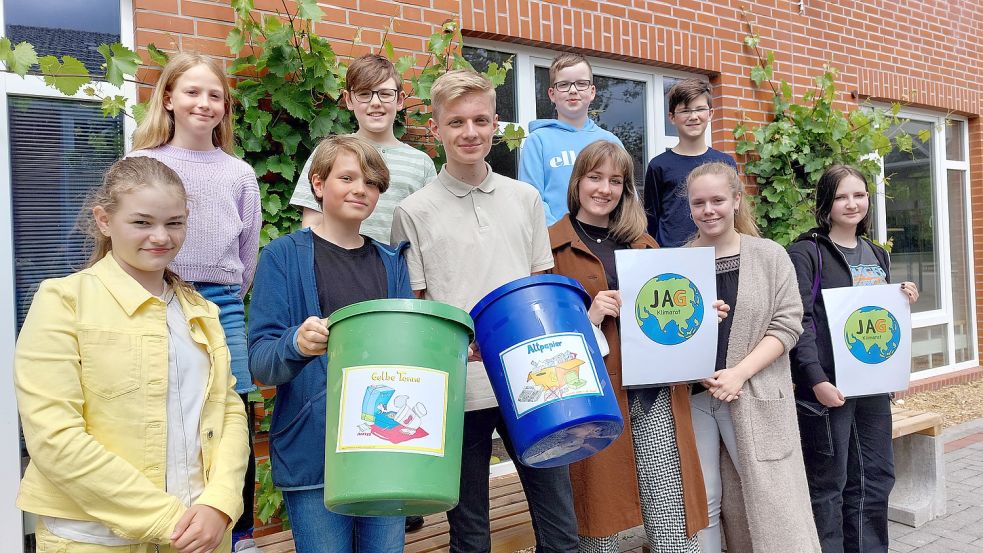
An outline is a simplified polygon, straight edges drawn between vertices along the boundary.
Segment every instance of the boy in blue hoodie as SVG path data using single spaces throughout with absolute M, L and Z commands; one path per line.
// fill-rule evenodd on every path
M 596 140 L 605 140 L 622 145 L 621 141 L 612 133 L 599 127 L 588 115 L 588 109 L 596 94 L 591 65 L 582 55 L 574 53 L 563 53 L 554 58 L 549 71 L 550 84 L 548 95 L 556 108 L 558 118 L 533 120 L 529 126 L 530 133 L 524 142 L 520 157 L 519 180 L 531 184 L 538 189 L 544 203 L 547 226 L 551 225 L 567 214 L 567 197 L 570 177 L 576 157 L 583 148 Z

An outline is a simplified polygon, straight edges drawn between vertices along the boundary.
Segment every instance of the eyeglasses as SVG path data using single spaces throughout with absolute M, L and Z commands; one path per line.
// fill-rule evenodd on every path
M 379 89 L 377 90 L 363 90 L 352 93 L 352 96 L 360 103 L 371 103 L 373 96 L 377 96 L 381 103 L 391 103 L 395 102 L 400 91 L 396 89 Z
M 569 92 L 573 86 L 579 91 L 585 91 L 592 85 L 592 81 L 588 80 L 578 80 L 574 81 L 560 81 L 553 84 L 554 89 L 559 92 Z
M 698 117 L 702 117 L 712 112 L 712 108 L 706 107 L 702 107 L 695 109 L 683 109 L 675 111 L 674 114 L 681 117 L 688 117 L 692 115 L 697 115 Z

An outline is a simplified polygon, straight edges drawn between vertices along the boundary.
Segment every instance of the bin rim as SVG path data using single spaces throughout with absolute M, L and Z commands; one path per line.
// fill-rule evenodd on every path
M 502 297 L 512 292 L 528 287 L 545 284 L 564 286 L 573 290 L 582 300 L 586 307 L 590 305 L 591 297 L 582 285 L 576 280 L 565 276 L 552 274 L 544 274 L 525 277 L 507 283 L 495 289 L 483 297 L 470 311 L 471 318 L 477 320 L 482 311 Z
M 389 298 L 370 300 L 356 303 L 337 309 L 328 316 L 326 322 L 329 329 L 333 325 L 351 317 L 368 313 L 395 312 L 422 314 L 441 318 L 459 324 L 467 329 L 471 341 L 474 337 L 474 322 L 467 312 L 459 308 L 437 301 L 418 299 L 395 299 Z

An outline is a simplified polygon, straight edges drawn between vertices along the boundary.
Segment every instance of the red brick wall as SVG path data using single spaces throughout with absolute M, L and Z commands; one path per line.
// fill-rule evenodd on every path
M 398 55 L 415 54 L 422 65 L 426 40 L 447 18 L 459 19 L 467 36 L 560 49 L 581 49 L 592 55 L 709 75 L 716 88 L 717 123 L 713 138 L 719 149 L 732 152 L 735 144 L 729 130 L 746 116 L 757 122 L 765 121 L 769 96 L 755 89 L 747 76 L 754 59 L 742 43 L 748 32 L 742 14 L 743 8 L 761 38 L 761 47 L 776 52 L 776 79 L 790 81 L 798 95 L 808 88 L 827 61 L 840 71 L 839 86 L 844 107 L 857 102 L 848 92 L 856 91 L 858 99 L 894 100 L 969 117 L 972 205 L 983 205 L 983 129 L 979 117 L 983 108 L 983 12 L 978 0 L 841 1 L 760 0 L 752 3 L 733 0 L 334 0 L 320 4 L 326 15 L 315 31 L 331 40 L 337 54 L 354 57 L 378 46 L 386 29 Z M 136 44 L 145 60 L 148 42 L 165 49 L 196 50 L 213 56 L 230 57 L 223 40 L 231 26 L 232 11 L 227 0 L 133 0 Z M 974 231 L 977 289 L 983 291 L 983 221 L 976 221 Z M 269 13 L 284 9 L 280 0 L 255 0 L 256 9 Z M 157 78 L 154 71 L 146 68 L 140 76 L 150 83 Z M 983 301 L 977 300 L 977 311 L 983 313 Z M 361 28 L 359 44 L 352 43 Z

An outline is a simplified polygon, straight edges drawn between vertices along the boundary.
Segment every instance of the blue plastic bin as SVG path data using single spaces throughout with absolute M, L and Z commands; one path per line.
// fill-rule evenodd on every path
M 512 442 L 520 462 L 531 467 L 550 467 L 566 465 L 593 455 L 609 445 L 623 432 L 624 422 L 587 314 L 591 298 L 579 283 L 569 278 L 555 275 L 538 275 L 520 279 L 499 287 L 484 297 L 470 312 L 475 324 L 477 342 Z

